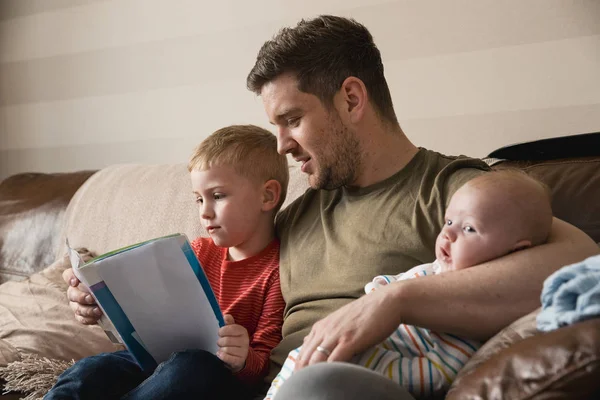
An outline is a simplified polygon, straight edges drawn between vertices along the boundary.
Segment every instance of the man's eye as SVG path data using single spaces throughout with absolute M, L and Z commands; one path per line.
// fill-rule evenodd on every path
M 476 232 L 474 228 L 470 226 L 465 226 L 464 228 L 463 226 L 463 231 L 469 233 L 474 233 Z
M 290 118 L 292 119 L 288 119 L 287 124 L 288 122 L 288 126 L 295 127 L 299 126 L 300 118 Z
M 452 220 L 447 220 L 446 223 L 447 226 L 451 226 L 452 224 Z

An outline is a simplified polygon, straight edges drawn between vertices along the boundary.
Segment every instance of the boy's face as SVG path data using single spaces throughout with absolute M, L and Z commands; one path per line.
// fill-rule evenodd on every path
M 239 174 L 231 167 L 215 165 L 206 170 L 191 170 L 192 189 L 199 207 L 199 215 L 202 224 L 217 246 L 228 248 L 234 247 L 243 250 L 244 246 L 250 245 L 255 230 L 258 226 L 262 215 L 263 193 L 261 185 Z
M 505 255 L 513 250 L 518 240 L 510 226 L 512 219 L 503 218 L 511 212 L 505 198 L 501 199 L 487 191 L 472 187 L 467 183 L 454 194 L 446 211 L 445 224 L 436 241 L 436 257 L 441 265 L 443 272 L 467 268 Z

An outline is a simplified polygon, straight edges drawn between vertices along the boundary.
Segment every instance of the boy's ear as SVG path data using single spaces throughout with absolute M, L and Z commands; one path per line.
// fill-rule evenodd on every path
M 528 248 L 532 246 L 532 242 L 529 240 L 520 240 L 520 241 L 516 243 L 513 247 L 511 251 L 513 252 L 521 250 Z
M 275 208 L 278 204 L 281 196 L 281 184 L 277 180 L 271 179 L 263 184 L 263 192 L 262 211 L 270 211 Z

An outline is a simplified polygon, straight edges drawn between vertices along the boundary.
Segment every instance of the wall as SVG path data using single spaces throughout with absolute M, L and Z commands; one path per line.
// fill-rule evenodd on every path
M 392 0 L 304 0 L 300 2 L 277 0 L 211 0 L 1 0 L 0 5 L 0 178 L 22 171 L 69 171 L 129 162 L 168 163 L 185 161 L 194 145 L 213 130 L 231 123 L 253 123 L 269 127 L 259 99 L 245 89 L 245 79 L 261 44 L 275 33 L 279 27 L 295 23 L 299 18 L 328 13 L 354 17 L 371 30 L 381 50 L 399 119 L 406 133 L 417 144 L 444 152 L 483 156 L 498 147 L 511 143 L 600 130 L 600 0 Z

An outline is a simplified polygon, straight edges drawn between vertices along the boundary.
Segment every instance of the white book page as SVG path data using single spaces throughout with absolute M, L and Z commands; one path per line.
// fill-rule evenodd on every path
M 189 349 L 202 349 L 216 354 L 219 326 L 215 314 L 200 284 L 176 239 L 153 242 L 101 261 L 102 267 L 98 269 L 100 275 L 132 324 L 143 344 L 158 363 L 166 361 L 173 352 Z

